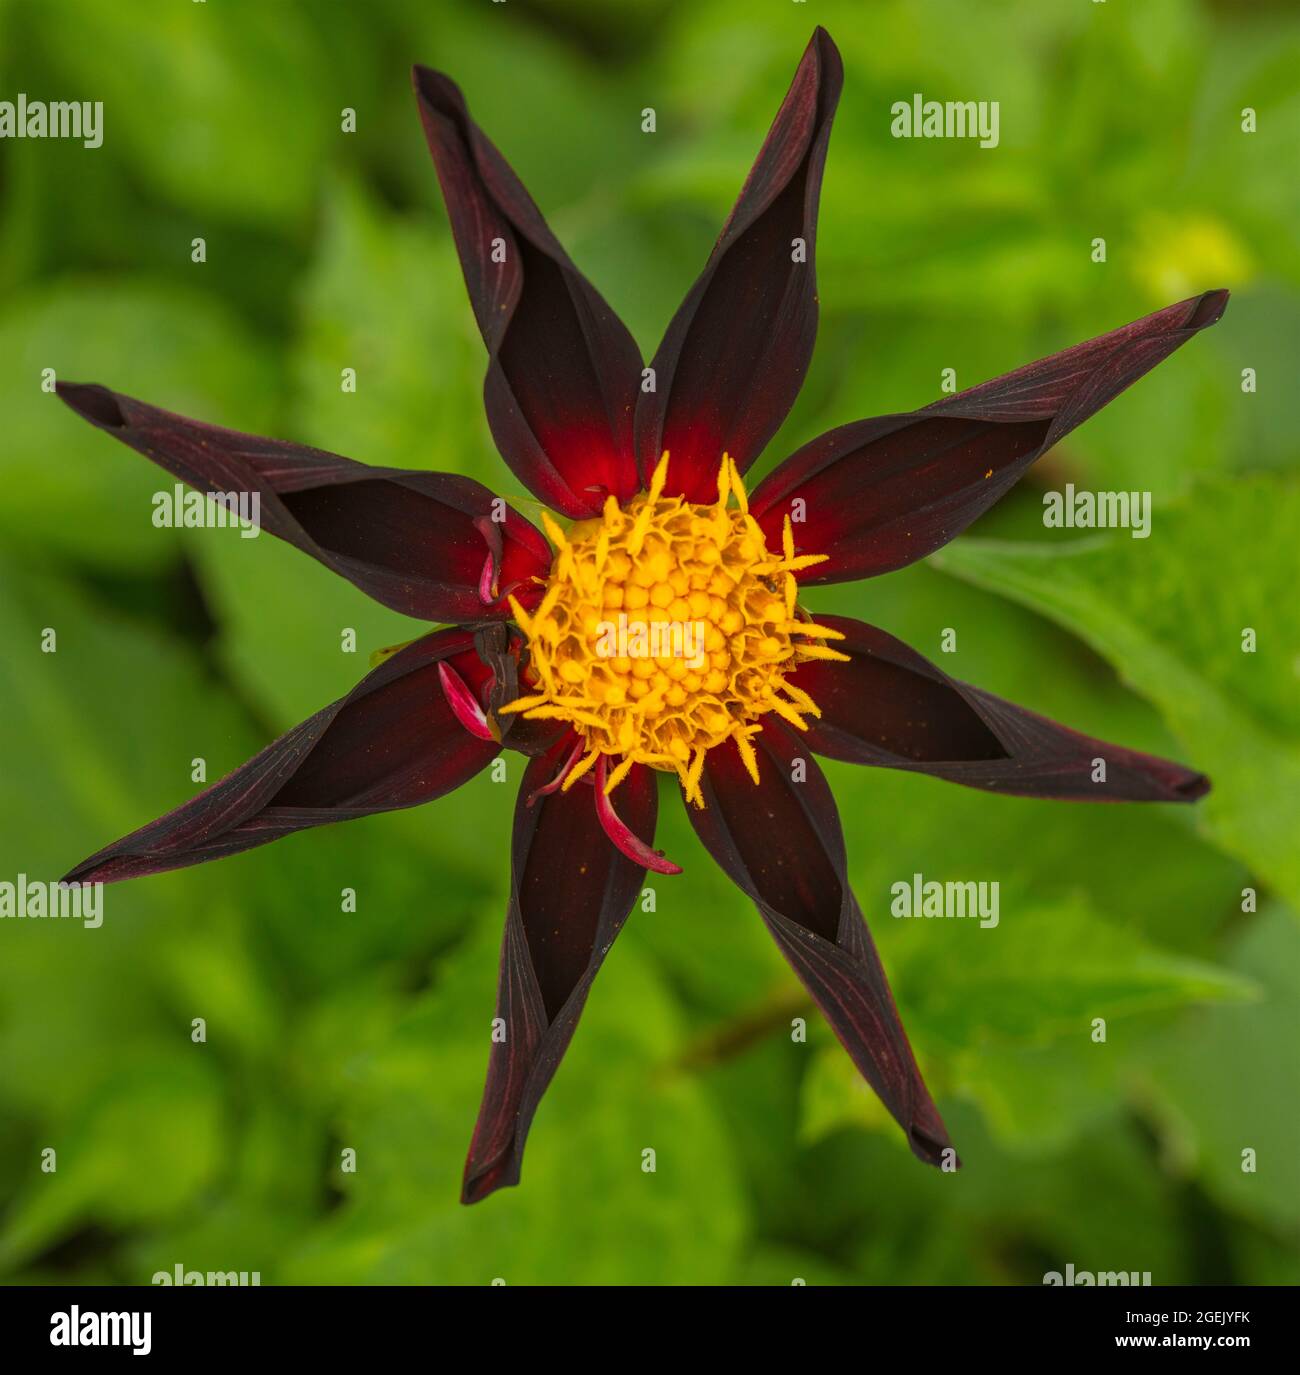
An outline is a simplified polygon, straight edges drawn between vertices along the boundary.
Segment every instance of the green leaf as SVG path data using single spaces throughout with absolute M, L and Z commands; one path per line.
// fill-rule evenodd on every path
M 89 601 L 71 585 L 6 561 L 0 568 L 0 634 L 12 672 L 0 679 L 0 717 L 3 721 L 7 770 L 25 780 L 23 788 L 0 791 L 0 829 L 34 875 L 57 877 L 94 850 L 193 795 L 201 786 L 192 780 L 192 760 L 205 759 L 209 779 L 215 779 L 243 761 L 254 738 L 236 704 L 213 693 L 197 660 L 140 624 Z
M 537 1115 L 527 1146 L 523 1183 L 469 1209 L 458 1203 L 460 1173 L 482 1087 L 488 1049 L 499 942 L 499 912 L 484 910 L 471 943 L 443 967 L 435 987 L 383 1042 L 351 1051 L 350 1082 L 337 1131 L 339 1143 L 356 1149 L 356 1173 L 333 1172 L 348 1202 L 309 1239 L 277 1278 L 294 1283 L 362 1282 L 393 1283 L 524 1284 L 721 1283 L 732 1274 L 743 1223 L 743 1204 L 729 1167 L 729 1141 L 700 1087 L 671 1065 L 682 1044 L 676 1013 L 649 964 L 619 943 L 601 974 L 568 1053 Z M 655 1152 L 654 1170 L 643 1169 L 647 1150 Z
M 747 1253 L 736 1282 L 743 1285 L 765 1287 L 794 1286 L 844 1286 L 856 1283 L 851 1273 L 837 1267 L 815 1252 L 777 1245 L 761 1245 Z
M 1218 1202 L 1285 1235 L 1300 1224 L 1300 1163 L 1294 1147 L 1297 1103 L 1300 1099 L 1300 1074 L 1295 1053 L 1300 1037 L 1300 934 L 1280 903 L 1265 910 L 1239 936 L 1232 955 L 1233 967 L 1265 991 L 1261 1006 L 1205 1008 L 1168 1038 L 1153 1062 L 1148 1080 L 1153 1110 L 1164 1129 L 1167 1153 L 1184 1171 L 1195 1172 Z M 1254 1155 L 1248 1169 L 1244 1152 Z
M 841 1046 L 835 1044 L 816 1048 L 801 1085 L 799 1134 L 802 1141 L 812 1144 L 845 1127 L 858 1127 L 896 1141 L 901 1150 L 907 1151 L 906 1142 L 884 1105 L 863 1079 Z
M 104 150 L 127 159 L 154 189 L 189 209 L 247 222 L 289 226 L 307 215 L 327 137 L 340 138 L 342 98 L 336 104 L 321 77 L 318 45 L 307 18 L 292 5 L 175 5 L 169 0 L 139 0 L 128 26 L 96 0 L 60 0 L 58 23 L 48 22 L 40 32 L 47 59 L 77 95 L 104 101 Z
M 0 504 L 0 533 L 30 553 L 118 571 L 160 568 L 176 556 L 177 532 L 152 525 L 152 494 L 173 489 L 174 478 L 72 413 L 52 391 L 43 390 L 43 371 L 50 368 L 58 380 L 100 382 L 155 404 L 209 422 L 255 431 L 269 423 L 269 393 L 275 374 L 264 353 L 220 302 L 198 292 L 154 283 L 67 281 L 11 300 L 0 317 L 0 353 L 7 361 L 0 383 L 0 401 L 7 429 L 0 465 L 6 498 Z
M 1300 654 L 1300 604 L 1293 592 L 1292 532 L 1300 525 L 1300 485 L 1280 478 L 1261 477 L 1206 483 L 1184 504 L 1154 512 L 1150 540 L 1138 541 L 1118 532 L 1061 545 L 1027 545 L 963 539 L 947 547 L 933 560 L 944 570 L 1019 601 L 1079 635 L 1118 669 L 1123 679 L 1156 706 L 1181 741 L 1188 759 L 1211 776 L 1215 789 L 1200 806 L 1207 833 L 1228 852 L 1247 862 L 1300 911 L 1300 748 L 1300 695 L 1295 690 Z M 1255 652 L 1243 652 L 1247 630 L 1258 638 Z
M 0 1266 L 5 1269 L 42 1250 L 70 1228 L 92 1222 L 108 1226 L 148 1226 L 186 1207 L 213 1181 L 221 1167 L 226 1141 L 216 1073 L 196 1048 L 188 1057 L 181 1051 L 134 1057 L 130 1067 L 116 1071 L 66 1128 L 47 1143 L 55 1152 L 53 1171 L 39 1175 L 40 1185 L 28 1189 L 21 1205 L 7 1215 L 0 1236 Z
M 991 794 L 915 774 L 824 762 L 843 815 L 855 889 L 878 938 L 887 945 L 904 934 L 909 924 L 877 919 L 889 911 L 892 885 L 919 872 L 933 880 L 998 880 L 1005 909 L 1067 900 L 1082 892 L 1100 920 L 1137 927 L 1166 948 L 1207 956 L 1226 905 L 1238 898 L 1244 876 L 1238 866 L 1195 835 L 1188 810 L 1146 806 L 1090 806 Z M 881 579 L 814 591 L 810 608 L 863 618 L 895 634 L 957 677 L 1089 734 L 1161 755 L 1179 750 L 1152 707 L 1117 683 L 1111 669 L 1078 640 L 996 595 L 956 581 L 922 564 Z M 943 633 L 955 629 L 955 649 L 944 653 Z
M 1138 934 L 1103 922 L 1081 901 L 1001 910 L 998 927 L 984 928 L 974 921 L 907 918 L 914 944 L 904 970 L 909 999 L 930 1036 L 972 1052 L 984 1046 L 1033 1046 L 1070 1038 L 1088 1041 L 1094 1019 L 1111 1020 L 1203 1002 L 1250 1000 L 1253 991 L 1250 982 L 1196 961 L 1169 955 L 1148 944 Z
M 221 628 L 217 650 L 228 672 L 279 730 L 290 727 L 350 690 L 370 671 L 370 652 L 426 633 L 434 628 L 389 610 L 303 552 L 268 535 L 245 541 L 233 530 L 184 530 L 183 548 L 196 559 L 200 584 Z
M 299 331 L 292 364 L 296 390 L 294 438 L 373 465 L 469 473 L 499 490 L 513 492 L 519 484 L 499 460 L 488 435 L 481 398 L 486 355 L 474 325 L 451 235 L 395 216 L 374 204 L 352 181 L 338 180 L 330 184 L 319 245 L 303 287 Z M 356 391 L 343 392 L 340 371 L 348 366 L 357 372 Z
M 975 922 L 925 918 L 900 920 L 912 942 L 895 980 L 895 989 L 934 1092 L 969 1096 L 980 1104 L 999 1138 L 1041 1148 L 1044 1144 L 1063 1145 L 1092 1118 L 1123 1101 L 1125 1073 L 1136 1049 L 1150 1037 L 1149 1017 L 1204 1003 L 1251 1001 L 1257 992 L 1250 979 L 1157 949 L 1133 932 L 1107 924 L 1078 901 L 1003 909 L 997 927 L 982 928 Z M 816 1055 L 803 1085 L 801 1133 L 813 1141 L 847 1124 L 883 1131 L 904 1146 L 888 1115 L 837 1046 Z M 1093 1041 L 1095 1020 L 1105 1022 L 1105 1041 Z

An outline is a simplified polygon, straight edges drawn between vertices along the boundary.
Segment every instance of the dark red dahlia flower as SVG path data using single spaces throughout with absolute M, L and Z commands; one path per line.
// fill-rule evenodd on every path
M 589 989 L 649 870 L 680 872 L 652 848 L 660 772 L 675 776 L 700 840 L 757 907 L 781 950 L 923 1162 L 956 1164 L 943 1123 L 920 1074 L 847 876 L 843 834 L 831 792 L 811 754 L 926 773 L 987 790 L 1077 801 L 1194 801 L 1209 785 L 1192 769 L 1087 737 L 954 679 L 884 632 L 837 616 L 814 621 L 799 607 L 799 586 L 876 576 L 928 555 L 974 522 L 1048 448 L 1224 312 L 1226 291 L 1210 291 L 919 411 L 850 423 L 807 444 L 747 496 L 742 476 L 788 413 L 809 364 L 816 328 L 815 238 L 820 183 L 843 71 L 835 45 L 819 28 L 704 270 L 673 319 L 648 371 L 627 329 L 569 259 L 506 161 L 471 119 L 460 91 L 446 76 L 416 67 L 414 89 L 489 361 L 484 393 L 492 434 L 511 470 L 568 524 L 542 516 L 548 539 L 479 484 L 461 477 L 361 465 L 329 453 L 194 422 L 95 385 L 60 384 L 67 405 L 202 492 L 259 494 L 264 525 L 395 610 L 452 627 L 435 630 L 388 657 L 357 686 L 188 803 L 85 860 L 68 877 L 111 882 L 233 854 L 307 827 L 425 802 L 457 788 L 507 747 L 529 756 L 516 806 L 497 1012 L 506 1036 L 491 1048 L 486 1088 L 464 1175 L 466 1203 L 518 1181 L 528 1126 L 573 1033 Z

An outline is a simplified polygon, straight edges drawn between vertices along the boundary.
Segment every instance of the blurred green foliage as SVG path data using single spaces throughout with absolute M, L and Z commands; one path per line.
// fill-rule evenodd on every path
M 0 0 L 0 97 L 104 100 L 105 145 L 0 144 L 0 878 L 55 877 L 86 854 L 189 796 L 192 757 L 218 776 L 362 676 L 367 651 L 420 630 L 273 540 L 152 529 L 148 501 L 160 474 L 78 421 L 39 387 L 41 369 L 106 384 L 209 421 L 310 442 L 374 463 L 463 471 L 517 497 L 480 414 L 482 356 L 408 87 L 412 60 L 449 70 L 581 264 L 631 326 L 647 356 L 706 255 L 816 22 L 842 47 L 848 81 L 831 145 L 817 252 L 823 324 L 807 390 L 758 471 L 828 426 L 933 400 L 946 366 L 966 386 L 1210 286 L 1234 289 L 1227 318 L 1073 435 L 989 518 L 925 567 L 816 595 L 812 604 L 873 620 L 934 656 L 944 627 L 959 631 L 948 671 L 1093 733 L 1196 762 L 1217 784 L 1198 809 L 1094 808 L 991 797 L 924 778 L 832 766 L 856 882 L 920 1056 L 967 1165 L 956 1177 L 922 1169 L 815 1017 L 809 1045 L 789 1041 L 799 993 L 755 918 L 667 805 L 659 842 L 689 869 L 629 922 L 535 1125 L 521 1188 L 463 1210 L 456 1189 L 486 1063 L 513 789 L 483 777 L 434 807 L 302 835 L 227 862 L 108 890 L 104 925 L 0 923 L 0 1273 L 14 1281 L 144 1282 L 158 1268 L 260 1270 L 264 1282 L 1039 1283 L 1046 1269 L 1150 1269 L 1156 1282 L 1295 1282 L 1300 1211 L 1296 1060 L 1300 987 L 1300 751 L 1295 359 L 1300 349 L 1300 24 L 1287 4 L 1047 0 L 621 0 L 378 0 L 374 3 Z M 1041 489 L 1064 482 L 1154 492 L 1152 539 L 1044 537 Z M 1000 926 L 892 921 L 889 885 L 914 873 L 1001 882 Z M 1001 145 L 891 140 L 888 106 L 912 95 L 1001 102 Z

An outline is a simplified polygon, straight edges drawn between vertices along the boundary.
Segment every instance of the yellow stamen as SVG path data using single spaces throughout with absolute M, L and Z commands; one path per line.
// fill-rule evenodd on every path
M 783 691 L 805 712 L 819 718 L 822 714 L 819 708 L 808 693 L 788 680 L 783 683 Z
M 576 764 L 566 777 L 561 785 L 561 792 L 566 791 L 595 765 L 599 757 L 600 751 L 592 749 Z
M 801 621 L 795 620 L 784 624 L 779 628 L 784 629 L 791 634 L 805 635 L 823 639 L 842 640 L 846 638 L 844 633 L 829 627 L 823 626 L 811 621 Z
M 686 792 L 687 798 L 701 808 L 705 805 L 700 787 L 700 780 L 705 762 L 706 752 L 703 748 L 698 748 L 693 756 L 686 777 Z
M 498 709 L 498 714 L 524 712 L 530 709 L 547 703 L 549 699 L 548 694 L 534 694 L 518 698 Z
M 666 481 L 670 455 L 668 450 L 665 450 L 660 458 L 652 475 L 649 493 L 649 501 L 652 503 L 658 500 L 664 488 Z
M 555 551 L 544 596 L 531 614 L 510 598 L 514 618 L 529 641 L 520 696 L 500 710 L 536 720 L 566 721 L 582 741 L 585 752 L 561 785 L 567 790 L 604 756 L 612 756 L 605 786 L 611 793 L 637 762 L 675 775 L 692 805 L 704 806 L 701 782 L 708 751 L 733 739 L 747 772 L 757 782 L 760 767 L 752 738 L 771 714 L 803 731 L 819 712 L 807 693 L 788 680 L 803 661 L 846 658 L 824 642 L 841 634 L 800 617 L 795 572 L 823 561 L 822 554 L 796 555 L 791 522 L 784 520 L 779 550 L 768 548 L 764 530 L 751 514 L 738 463 L 725 454 L 718 465 L 717 502 L 700 505 L 665 493 L 671 458 L 665 450 L 650 477 L 648 489 L 622 506 L 610 495 L 599 514 L 562 529 L 547 515 L 542 522 Z
M 851 662 L 851 656 L 825 646 L 815 645 L 800 645 L 798 652 L 801 657 L 819 659 L 838 662 Z
M 512 593 L 507 598 L 515 621 L 526 636 L 532 634 L 531 618 L 525 613 Z
M 806 731 L 808 727 L 807 723 L 795 709 L 783 700 L 774 696 L 771 700 L 771 709 L 777 713 L 801 731 Z
M 563 584 L 555 583 L 550 586 L 544 596 L 540 605 L 534 613 L 535 620 L 544 621 L 554 609 L 563 590 Z
M 565 549 L 568 543 L 565 533 L 551 515 L 544 508 L 541 512 L 541 519 L 545 532 L 557 551 Z
M 746 735 L 737 733 L 734 738 L 743 763 L 752 780 L 756 785 L 760 783 L 760 779 L 756 755 L 752 745 Z
M 605 795 L 610 795 L 618 785 L 628 774 L 636 761 L 630 758 L 626 758 L 607 775 L 605 786 Z
M 735 497 L 740 510 L 744 514 L 748 514 L 748 500 L 742 479 L 735 461 L 729 455 L 724 454 L 723 462 L 728 466 L 731 492 Z
M 531 709 L 525 714 L 527 719 L 566 719 L 578 724 L 588 725 L 594 729 L 600 729 L 604 724 L 603 720 L 594 713 L 582 711 L 567 704 L 563 706 L 551 705 Z
M 795 572 L 821 564 L 829 559 L 829 555 L 820 554 L 804 555 L 782 560 L 782 566 L 785 572 Z

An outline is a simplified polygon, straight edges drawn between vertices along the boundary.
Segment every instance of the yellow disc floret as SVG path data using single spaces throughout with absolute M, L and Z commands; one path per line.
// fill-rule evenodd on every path
M 566 788 L 589 770 L 601 754 L 620 757 L 606 778 L 611 791 L 636 762 L 678 774 L 688 798 L 703 806 L 699 783 L 706 752 L 731 739 L 756 782 L 757 761 L 750 737 L 762 729 L 760 718 L 773 711 L 798 729 L 806 729 L 805 716 L 820 714 L 808 695 L 789 681 L 790 672 L 804 659 L 846 657 L 823 643 L 839 634 L 809 621 L 797 608 L 795 571 L 823 561 L 824 555 L 795 556 L 790 522 L 786 520 L 782 552 L 768 551 L 762 529 L 749 513 L 744 488 L 734 463 L 724 455 L 718 477 L 718 502 L 705 506 L 662 495 L 670 459 L 665 452 L 649 488 L 621 508 L 611 495 L 600 517 L 575 522 L 566 532 L 542 517 L 556 550 L 544 598 L 530 615 L 511 599 L 514 614 L 530 645 L 526 678 L 534 690 L 501 710 L 570 722 L 586 748 L 563 781 Z

